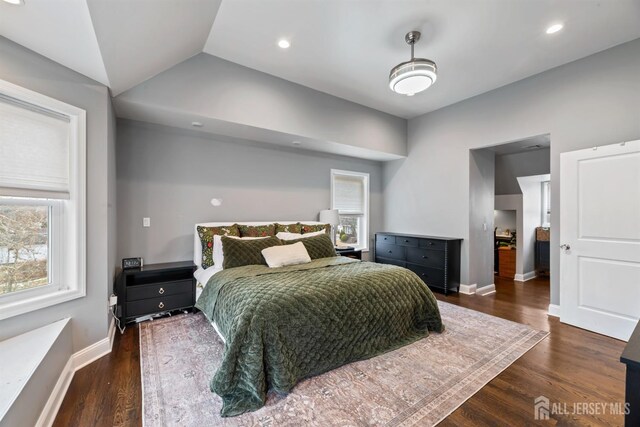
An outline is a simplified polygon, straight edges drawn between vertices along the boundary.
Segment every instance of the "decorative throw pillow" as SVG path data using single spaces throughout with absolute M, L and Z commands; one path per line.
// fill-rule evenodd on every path
M 239 230 L 237 224 L 234 224 L 229 226 L 219 226 L 215 227 L 197 226 L 197 232 L 200 238 L 202 247 L 202 260 L 201 264 L 203 269 L 206 269 L 214 265 L 213 253 L 214 243 L 213 235 L 223 235 L 240 236 Z
M 222 242 L 224 254 L 223 269 L 238 267 L 246 265 L 267 265 L 261 251 L 269 247 L 282 245 L 282 242 L 274 236 L 262 239 L 243 240 L 225 236 L 222 236 Z
M 298 222 L 299 223 L 285 225 L 277 223 L 275 224 L 276 228 L 275 232 L 277 233 L 282 232 L 293 233 L 302 234 L 302 227 L 300 223 Z
M 276 233 L 276 237 L 282 240 L 295 240 L 303 238 L 307 238 L 323 234 L 326 234 L 324 230 L 321 231 L 303 234 L 298 233 L 280 232 Z
M 311 259 L 303 243 L 299 242 L 296 244 L 270 247 L 262 250 L 262 254 L 269 267 L 273 268 L 306 263 L 310 263 Z
M 240 237 L 260 237 L 275 236 L 276 232 L 275 233 L 276 225 L 274 224 L 269 224 L 265 225 L 259 225 L 255 226 L 245 225 L 239 225 Z
M 321 231 L 325 231 L 328 234 L 332 233 L 331 232 L 331 225 L 329 224 L 313 224 L 315 225 L 307 224 L 301 224 L 302 232 L 302 234 Z
M 303 243 L 309 255 L 312 260 L 320 258 L 333 257 L 337 256 L 334 246 L 329 236 L 325 232 L 323 234 L 316 236 L 294 240 L 285 240 L 281 242 L 286 245 L 294 244 L 299 242 Z
M 214 235 L 213 255 L 214 265 L 221 269 L 223 268 L 224 255 L 222 243 L 221 238 L 223 237 L 220 235 Z M 254 239 L 264 239 L 268 237 L 248 237 L 242 238 L 235 236 L 229 236 L 228 237 L 235 239 L 249 240 Z

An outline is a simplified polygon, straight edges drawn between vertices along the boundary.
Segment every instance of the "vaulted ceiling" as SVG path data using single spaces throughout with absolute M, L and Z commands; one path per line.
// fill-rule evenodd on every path
M 336 96 L 401 117 L 410 118 L 482 93 L 630 40 L 640 37 L 640 0 L 518 0 L 377 0 L 361 1 L 339 0 L 62 0 L 26 0 L 22 6 L 12 6 L 0 0 L 0 34 L 65 66 L 109 86 L 115 96 L 203 51 L 209 54 Z M 406 32 L 413 29 L 423 31 L 423 38 L 416 47 L 416 56 L 432 58 L 439 66 L 439 79 L 432 88 L 411 98 L 394 94 L 387 87 L 388 72 L 392 66 L 409 58 L 409 51 L 403 39 Z M 564 22 L 564 31 L 551 35 L 544 34 L 546 27 L 553 22 Z M 290 49 L 281 49 L 275 44 L 282 37 L 291 42 Z

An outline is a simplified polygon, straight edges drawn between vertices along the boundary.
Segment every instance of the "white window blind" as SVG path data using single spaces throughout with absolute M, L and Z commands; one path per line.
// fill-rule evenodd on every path
M 63 198 L 69 198 L 70 141 L 70 121 L 68 116 L 0 94 L 0 196 Z
M 334 203 L 333 208 L 339 210 L 340 214 L 365 214 L 365 191 L 364 178 L 359 176 L 339 175 L 334 175 Z

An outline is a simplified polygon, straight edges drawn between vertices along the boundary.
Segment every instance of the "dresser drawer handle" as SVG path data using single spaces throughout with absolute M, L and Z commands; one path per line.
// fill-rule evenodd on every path
M 410 241 L 407 239 L 404 240 L 405 243 L 409 243 Z
M 424 259 L 428 259 L 428 256 L 423 255 L 422 258 Z
M 159 289 L 159 294 L 164 294 L 165 290 L 162 288 Z
M 164 309 L 164 303 L 162 302 L 160 302 L 158 306 L 158 308 L 162 309 L 163 307 Z
M 432 242 L 428 242 L 428 246 L 429 245 L 431 246 L 435 244 Z
M 390 250 L 387 252 L 390 254 L 394 253 Z
M 428 277 L 426 273 L 421 273 L 421 276 L 424 277 Z

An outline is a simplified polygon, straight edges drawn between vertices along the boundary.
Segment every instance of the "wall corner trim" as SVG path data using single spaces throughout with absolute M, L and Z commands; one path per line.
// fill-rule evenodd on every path
M 459 293 L 467 295 L 472 295 L 476 294 L 477 284 L 465 285 L 467 284 L 460 284 L 459 287 Z
M 71 356 L 63 369 L 36 423 L 36 427 L 50 427 L 54 422 L 59 409 L 62 403 L 76 371 L 111 352 L 115 333 L 115 322 L 112 318 L 107 337 L 71 355 Z
M 548 311 L 548 316 L 558 317 L 559 319 L 560 315 L 560 306 L 555 304 L 549 304 Z
M 515 274 L 514 279 L 515 281 L 524 282 L 536 278 L 537 276 L 535 271 L 531 271 L 523 274 Z

